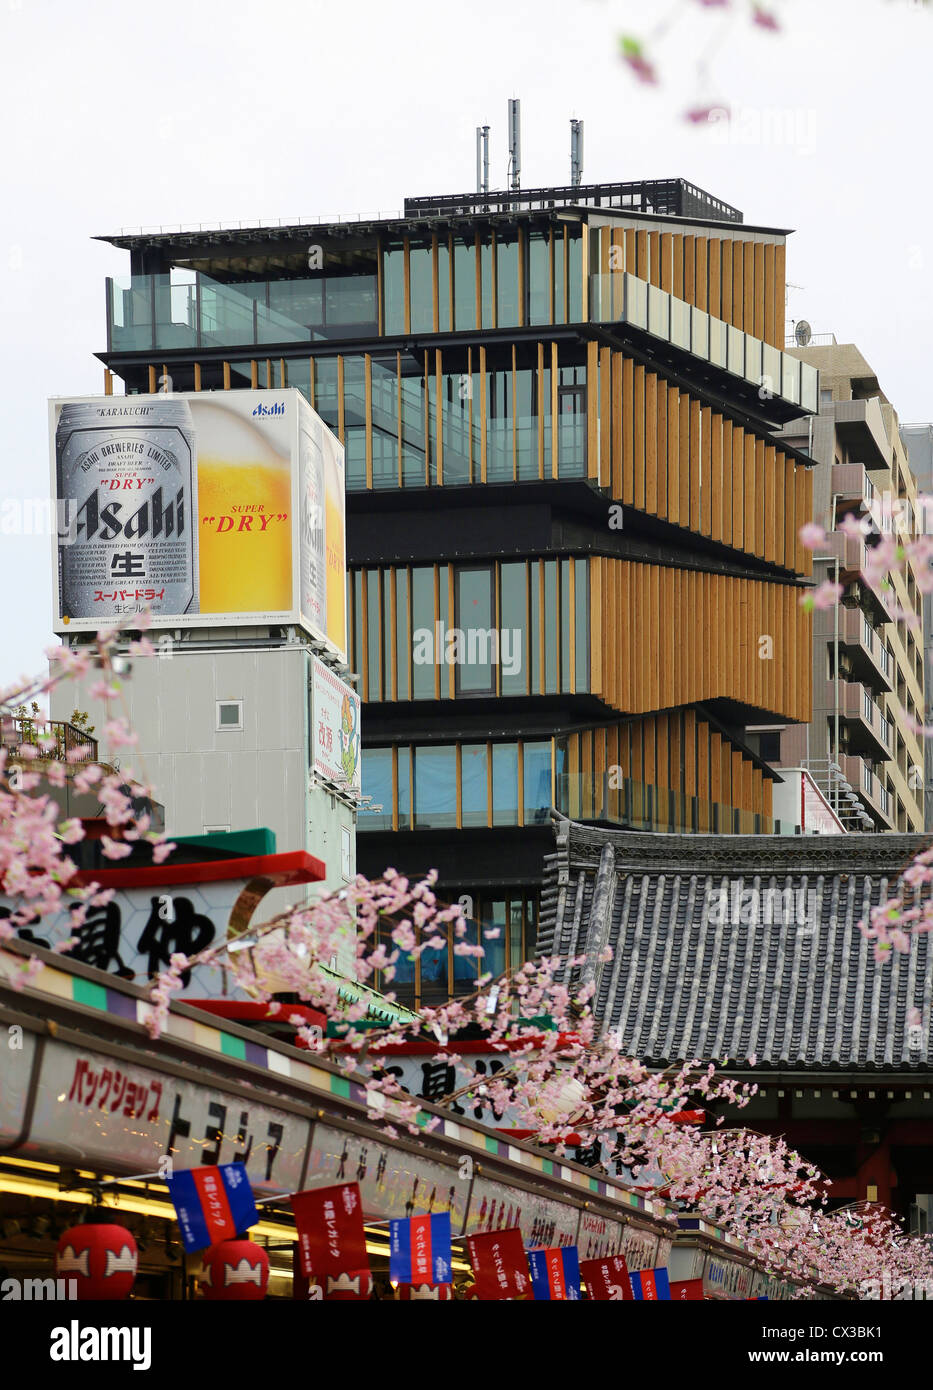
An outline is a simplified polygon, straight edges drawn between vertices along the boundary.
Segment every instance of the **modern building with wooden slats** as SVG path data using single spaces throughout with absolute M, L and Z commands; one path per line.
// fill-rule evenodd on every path
M 783 349 L 786 231 L 745 224 L 740 212 L 681 179 L 411 199 L 397 218 L 108 236 L 130 253 L 130 277 L 108 282 L 107 389 L 154 390 L 164 376 L 179 390 L 298 386 L 347 447 L 350 660 L 363 700 L 365 810 L 360 817 L 358 863 L 362 872 L 439 870 L 442 893 L 500 932 L 486 943 L 493 970 L 527 958 L 533 945 L 551 807 L 579 819 L 658 832 L 770 833 L 773 772 L 744 735 L 749 724 L 806 722 L 811 710 L 810 616 L 798 603 L 811 566 L 797 531 L 812 515 L 810 458 L 775 432 L 818 407 L 818 372 Z M 443 950 L 398 985 L 427 1001 L 467 987 L 476 966 Z

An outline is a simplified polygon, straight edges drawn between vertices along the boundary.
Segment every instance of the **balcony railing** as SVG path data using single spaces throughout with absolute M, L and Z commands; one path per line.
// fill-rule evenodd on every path
M 51 760 L 93 763 L 98 761 L 98 741 L 76 726 L 65 721 L 55 721 L 16 716 L 4 716 L 0 722 L 0 744 L 14 756 L 24 745 L 37 748 L 41 757 Z M 68 755 L 77 755 L 80 750 L 81 757 Z
M 799 413 L 818 411 L 819 370 L 629 273 L 619 270 L 590 275 L 590 320 L 600 322 L 624 322 L 729 373 L 761 391 L 800 407 Z

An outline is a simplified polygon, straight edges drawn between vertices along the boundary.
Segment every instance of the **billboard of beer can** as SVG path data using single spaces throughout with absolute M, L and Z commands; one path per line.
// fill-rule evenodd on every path
M 212 628 L 276 623 L 300 626 L 346 660 L 344 448 L 296 389 L 172 393 L 51 400 L 50 407 L 52 474 L 59 519 L 56 543 L 56 631 L 96 630 L 148 610 L 153 626 Z

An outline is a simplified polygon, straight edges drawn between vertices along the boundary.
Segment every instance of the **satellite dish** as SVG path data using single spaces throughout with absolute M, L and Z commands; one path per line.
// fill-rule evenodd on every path
M 812 334 L 811 326 L 807 320 L 798 320 L 795 326 L 794 333 L 795 341 L 799 347 L 805 347 L 810 343 Z

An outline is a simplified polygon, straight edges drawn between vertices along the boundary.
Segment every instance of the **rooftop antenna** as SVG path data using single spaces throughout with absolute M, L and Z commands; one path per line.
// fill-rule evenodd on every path
M 520 105 L 520 99 L 509 99 L 508 105 L 509 137 L 509 159 L 510 189 L 517 192 L 520 188 L 521 158 Z
M 571 129 L 571 186 L 575 188 L 580 187 L 582 181 L 583 161 L 583 134 L 584 124 L 582 119 L 571 119 L 570 123 Z
M 476 169 L 477 193 L 488 197 L 489 187 L 489 125 L 484 125 L 476 128 Z

